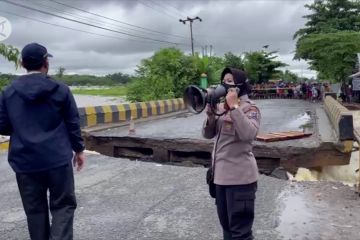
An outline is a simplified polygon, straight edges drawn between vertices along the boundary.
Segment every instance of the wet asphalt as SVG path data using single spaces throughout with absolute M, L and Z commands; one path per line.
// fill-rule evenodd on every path
M 209 197 L 205 180 L 206 169 L 197 167 L 180 167 L 108 157 L 96 154 L 87 154 L 86 168 L 79 172 L 75 172 L 76 190 L 78 205 L 75 217 L 74 232 L 74 239 L 110 239 L 132 240 L 139 239 L 174 240 L 191 239 L 202 240 L 221 239 L 221 230 L 216 213 L 214 200 Z M 359 239 L 360 219 L 360 200 L 351 188 L 338 183 L 310 182 L 294 182 L 281 180 L 261 175 L 259 179 L 256 203 L 256 215 L 253 229 L 255 238 L 259 240 L 298 239 L 321 240 L 336 239 L 355 240 Z M 257 100 L 263 118 L 260 132 L 300 130 L 305 126 L 316 130 L 316 124 L 320 125 L 317 115 L 322 116 L 321 107 L 304 101 L 280 100 Z M 22 240 L 29 239 L 26 225 L 26 221 L 16 183 L 15 176 L 6 160 L 6 153 L 0 153 L 0 240 Z M 136 135 L 146 137 L 150 135 L 155 138 L 200 138 L 200 128 L 205 114 L 195 115 L 186 114 L 184 115 L 160 120 L 153 123 L 136 123 Z M 103 135 L 128 135 L 126 127 L 96 133 Z
M 217 217 L 213 198 L 209 197 L 205 180 L 206 169 L 202 168 L 179 167 L 119 159 L 89 154 L 86 168 L 80 172 L 75 172 L 76 192 L 78 203 L 75 219 L 75 239 L 159 239 L 163 240 L 182 239 L 197 239 L 201 240 L 220 239 L 221 231 Z M 14 239 L 23 240 L 28 239 L 25 218 L 17 188 L 14 174 L 6 161 L 6 157 L 2 153 L 0 165 L 0 181 L 1 185 L 0 196 L 0 239 Z M 259 191 L 257 197 L 257 215 L 254 230 L 259 239 L 280 239 L 276 228 L 279 223 L 278 217 L 281 209 L 277 209 L 276 200 L 281 191 L 287 186 L 287 182 L 272 178 L 262 176 L 259 183 Z
M 261 126 L 259 132 L 263 133 L 283 131 L 302 131 L 307 128 L 312 128 L 315 122 L 312 117 L 315 113 L 316 108 L 320 105 L 315 105 L 309 102 L 298 100 L 276 99 L 272 99 L 270 100 L 257 100 L 256 103 L 260 110 L 261 114 Z M 161 138 L 167 137 L 176 138 L 190 138 L 201 139 L 201 127 L 206 117 L 205 110 L 200 114 L 195 114 L 187 113 L 169 118 L 160 119 L 160 120 L 136 124 L 136 136 L 142 137 Z M 128 134 L 127 128 L 116 128 L 97 132 L 96 135 L 113 136 L 123 136 Z
M 78 203 L 75 219 L 74 230 L 75 234 L 74 239 L 109 239 L 124 239 L 128 240 L 143 239 L 166 240 L 185 240 L 195 239 L 200 240 L 221 239 L 221 230 L 217 217 L 213 198 L 209 197 L 205 180 L 206 169 L 202 168 L 180 167 L 119 159 L 88 153 L 86 167 L 80 172 L 75 172 L 76 192 Z M 327 185 L 320 183 L 313 183 L 309 184 L 286 181 L 264 176 L 260 176 L 256 202 L 256 214 L 253 231 L 257 240 L 292 239 L 356 239 L 360 223 L 360 200 L 356 198 L 351 189 L 342 185 L 337 184 L 335 189 L 333 184 Z M 29 239 L 26 226 L 26 222 L 16 184 L 15 176 L 6 160 L 6 154 L 2 153 L 0 157 L 0 239 L 13 240 L 22 240 Z M 322 201 L 318 201 L 317 194 L 323 194 Z M 341 213 L 345 216 L 333 217 Z M 337 201 L 328 196 L 337 197 Z

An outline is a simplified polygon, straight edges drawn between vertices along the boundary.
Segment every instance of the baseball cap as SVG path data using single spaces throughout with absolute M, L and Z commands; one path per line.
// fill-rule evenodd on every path
M 28 64 L 38 64 L 48 57 L 53 57 L 52 55 L 48 53 L 46 48 L 43 46 L 37 43 L 29 43 L 31 44 L 27 44 L 21 51 L 22 61 Z

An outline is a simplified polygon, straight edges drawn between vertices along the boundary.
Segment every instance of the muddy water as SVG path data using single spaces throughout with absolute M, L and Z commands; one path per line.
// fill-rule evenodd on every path
M 302 130 L 305 128 L 309 128 L 311 125 L 311 117 L 308 111 L 304 113 L 298 115 L 293 119 L 287 123 L 284 127 L 284 128 L 289 129 L 297 130 L 301 129 Z
M 296 174 L 295 179 L 299 181 L 325 181 L 340 182 L 347 185 L 352 186 L 360 183 L 360 177 L 359 173 L 356 173 L 356 170 L 359 169 L 359 151 L 354 151 L 351 156 L 350 162 L 348 165 L 338 166 L 328 166 L 324 167 L 319 171 L 300 168 Z M 353 124 L 355 129 L 360 129 L 360 111 L 352 111 L 353 117 Z M 354 147 L 358 147 L 358 143 L 354 143 Z
M 349 186 L 354 186 L 355 184 L 359 184 L 360 179 L 359 178 L 359 173 L 356 172 L 357 169 L 359 169 L 359 151 L 357 151 L 352 153 L 349 165 L 335 166 L 327 166 L 323 167 L 320 171 L 315 170 L 311 170 L 303 168 L 299 168 L 294 180 L 301 181 L 325 181 L 340 182 Z
M 123 98 L 119 97 L 108 97 L 98 96 L 78 95 L 74 95 L 74 97 L 78 107 L 95 106 L 107 105 L 111 105 L 124 103 L 127 101 Z

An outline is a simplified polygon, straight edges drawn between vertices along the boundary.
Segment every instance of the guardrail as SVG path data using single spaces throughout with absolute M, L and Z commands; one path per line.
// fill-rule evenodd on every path
M 0 151 L 4 151 L 8 150 L 9 144 L 9 142 L 7 141 L 2 141 L 4 142 L 0 142 Z
M 156 116 L 170 113 L 178 111 L 185 110 L 184 100 L 179 98 L 177 99 L 163 100 L 151 101 L 147 102 L 129 103 L 116 105 L 98 106 L 85 107 L 79 108 L 80 122 L 82 128 L 95 126 L 99 124 L 119 123 L 142 118 L 146 118 L 152 116 Z
M 161 100 L 145 102 L 130 103 L 115 105 L 98 106 L 84 107 L 78 108 L 79 113 L 80 117 L 80 124 L 81 128 L 93 127 L 97 125 L 105 124 L 118 123 L 126 122 L 132 119 L 135 120 L 140 119 L 172 113 L 186 109 L 182 97 L 177 99 Z M 0 142 L 0 151 L 8 150 L 9 145 L 9 141 Z
M 336 133 L 339 140 L 339 141 L 354 140 L 354 139 L 353 116 L 351 112 L 346 108 L 340 104 L 337 100 L 330 96 L 326 96 L 324 102 L 324 107 L 327 114 L 334 128 Z
M 289 98 L 294 96 L 294 92 L 293 92 L 292 88 L 268 88 L 258 89 L 254 88 L 253 90 L 252 88 L 251 98 L 256 99 L 264 99 L 283 98 Z

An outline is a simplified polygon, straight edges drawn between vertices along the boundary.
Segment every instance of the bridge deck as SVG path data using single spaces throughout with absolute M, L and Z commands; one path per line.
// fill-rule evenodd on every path
M 210 159 L 210 154 L 212 147 L 212 140 L 204 139 L 201 135 L 201 127 L 205 117 L 205 113 L 195 115 L 187 113 L 176 116 L 152 121 L 137 123 L 135 127 L 136 131 L 135 135 L 129 135 L 128 126 L 119 127 L 91 133 L 87 139 L 89 148 L 107 155 L 131 157 L 131 153 L 136 157 L 150 157 L 150 155 L 155 155 L 156 159 L 164 161 L 182 161 L 178 158 L 188 157 L 189 158 L 201 158 L 194 163 L 199 164 L 203 164 Z M 254 141 L 254 153 L 259 161 L 272 162 L 276 165 L 284 165 L 279 162 L 292 161 L 292 165 L 307 167 L 319 166 L 319 159 L 313 159 L 317 152 L 329 151 L 337 156 L 337 158 L 330 159 L 330 164 L 344 164 L 349 160 L 349 156 L 336 153 L 334 146 L 337 141 L 332 129 L 329 121 L 321 105 L 299 100 L 275 99 L 269 100 L 260 100 L 256 101 L 262 115 L 260 133 L 299 130 L 313 133 L 313 135 L 307 138 L 292 140 L 267 143 L 267 142 Z M 195 152 L 192 156 L 183 152 Z M 295 170 L 289 164 L 289 170 Z M 136 155 L 135 151 L 140 152 L 140 155 Z M 187 159 L 193 162 L 195 162 L 191 159 Z

